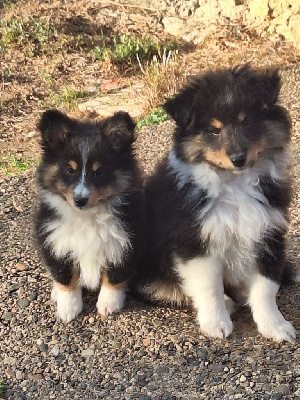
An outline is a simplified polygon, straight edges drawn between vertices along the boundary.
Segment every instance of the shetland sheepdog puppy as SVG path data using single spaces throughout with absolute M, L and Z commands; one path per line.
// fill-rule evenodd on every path
M 119 112 L 110 117 L 97 122 L 79 121 L 70 118 L 57 110 L 49 110 L 42 115 L 39 125 L 41 136 L 42 159 L 37 174 L 38 201 L 39 205 L 36 220 L 36 234 L 47 266 L 53 279 L 53 287 L 51 297 L 57 304 L 57 314 L 62 321 L 68 322 L 75 318 L 82 310 L 82 286 L 91 289 L 101 288 L 97 303 L 98 314 L 107 315 L 123 307 L 127 281 L 130 277 L 134 268 L 135 250 L 139 220 L 139 175 L 132 148 L 135 124 L 127 113 Z
M 148 249 L 140 266 L 135 285 L 138 292 L 154 301 L 182 304 L 190 300 L 197 312 L 197 320 L 203 333 L 211 338 L 224 338 L 231 334 L 233 326 L 224 298 L 224 291 L 232 298 L 250 307 L 259 332 L 265 337 L 278 341 L 295 339 L 295 332 L 290 322 L 286 321 L 278 309 L 275 298 L 285 269 L 285 237 L 288 226 L 288 209 L 290 202 L 290 183 L 288 169 L 289 162 L 290 120 L 287 111 L 277 104 L 280 87 L 280 78 L 278 70 L 256 70 L 247 65 L 230 69 L 216 70 L 194 78 L 180 93 L 165 103 L 164 108 L 176 122 L 173 148 L 145 185 L 145 209 Z

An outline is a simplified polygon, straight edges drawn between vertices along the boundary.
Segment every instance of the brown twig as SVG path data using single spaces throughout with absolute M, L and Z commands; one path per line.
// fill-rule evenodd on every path
M 121 4 L 116 1 L 103 0 L 102 2 L 101 0 L 97 2 L 100 3 L 102 3 L 110 5 L 118 6 L 123 7 L 134 8 L 151 11 L 156 12 L 157 12 L 157 10 L 149 7 L 134 5 L 129 4 L 125 3 L 126 4 Z

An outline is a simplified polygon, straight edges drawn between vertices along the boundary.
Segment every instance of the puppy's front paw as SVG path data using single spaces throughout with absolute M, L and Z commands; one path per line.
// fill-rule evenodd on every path
M 264 337 L 272 339 L 278 342 L 285 341 L 293 341 L 296 337 L 296 333 L 291 323 L 287 321 L 283 317 L 278 321 L 271 321 L 267 319 L 258 325 L 258 330 Z
M 52 291 L 51 296 L 52 300 L 56 301 L 57 305 L 57 315 L 63 322 L 67 323 L 74 319 L 81 312 L 83 307 L 81 287 L 76 288 L 76 290 L 72 291 L 62 291 L 54 287 Z
M 110 314 L 123 308 L 126 294 L 121 290 L 105 287 L 107 286 L 102 286 L 100 292 L 97 303 L 97 309 L 98 313 L 104 316 L 110 315 Z
M 224 313 L 224 315 L 219 316 L 218 320 L 213 316 L 210 317 L 212 318 L 208 318 L 209 316 L 202 318 L 198 315 L 198 323 L 199 321 L 201 331 L 207 336 L 213 338 L 218 338 L 223 339 L 230 335 L 231 334 L 233 329 L 233 325 L 228 313 Z

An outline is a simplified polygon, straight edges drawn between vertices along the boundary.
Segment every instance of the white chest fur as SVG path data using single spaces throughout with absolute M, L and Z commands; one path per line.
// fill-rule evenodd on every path
M 59 217 L 44 224 L 44 230 L 49 233 L 47 237 L 46 244 L 51 247 L 53 252 L 57 258 L 64 257 L 68 255 L 80 266 L 80 276 L 81 284 L 89 288 L 94 289 L 99 285 L 101 274 L 101 268 L 107 266 L 107 263 L 117 263 L 121 261 L 125 251 L 130 247 L 130 239 L 125 231 L 119 218 L 117 218 L 112 208 L 102 205 L 86 211 L 78 210 L 71 207 L 62 199 L 58 196 L 45 192 L 43 195 L 43 201 L 47 203 L 50 207 L 55 209 Z
M 287 223 L 281 211 L 271 207 L 259 188 L 259 171 L 270 168 L 277 173 L 274 163 L 269 162 L 265 165 L 260 165 L 236 174 L 226 171 L 217 172 L 206 163 L 202 163 L 194 166 L 185 164 L 180 161 L 172 153 L 169 157 L 169 164 L 177 174 L 179 187 L 188 182 L 193 182 L 198 188 L 206 191 L 209 198 L 206 206 L 199 211 L 198 218 L 201 229 L 201 237 L 209 240 L 209 254 L 222 260 L 225 269 L 224 273 L 230 281 L 237 282 L 248 276 L 255 262 L 254 246 L 267 236 L 270 231 L 287 227 Z M 191 197 L 198 192 L 195 189 L 190 192 Z M 266 171 L 270 176 L 272 171 Z

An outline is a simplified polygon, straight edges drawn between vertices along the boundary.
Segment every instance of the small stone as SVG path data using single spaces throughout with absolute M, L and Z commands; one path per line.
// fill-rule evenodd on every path
M 82 350 L 82 356 L 90 356 L 94 355 L 94 351 L 95 353 L 94 349 L 89 348 L 87 349 Z
M 158 368 L 157 366 L 156 372 L 161 375 L 162 374 L 168 373 L 169 372 L 169 368 L 164 366 L 159 366 Z
M 200 360 L 205 361 L 207 360 L 208 354 L 207 350 L 205 349 L 200 349 L 197 351 L 197 355 Z
M 21 371 L 16 371 L 16 379 L 19 380 L 23 379 L 23 375 Z
M 43 378 L 42 374 L 34 373 L 28 373 L 28 378 L 35 381 L 42 380 Z
M 247 381 L 247 380 L 246 376 L 242 375 L 241 375 L 240 379 L 240 383 L 241 381 L 242 383 Z
M 11 312 L 4 312 L 2 316 L 2 319 L 5 320 L 9 320 L 13 317 L 13 313 Z
M 147 338 L 143 340 L 143 344 L 146 348 L 147 347 L 151 344 L 151 342 L 150 338 Z
M 218 364 L 215 363 L 211 364 L 211 368 L 212 372 L 217 373 L 219 373 L 223 371 L 224 366 L 222 364 Z
M 271 398 L 271 400 L 280 400 L 282 397 L 283 396 L 282 393 L 274 393 Z
M 3 360 L 4 365 L 11 365 L 11 366 L 16 364 L 17 360 L 17 358 L 13 357 L 8 357 L 4 358 L 4 362 Z
M 21 283 L 17 283 L 13 284 L 8 287 L 8 291 L 11 292 L 17 291 L 21 286 Z
M 41 352 L 47 352 L 48 348 L 48 345 L 46 344 L 42 344 L 38 346 L 38 347 Z
M 30 139 L 36 137 L 40 135 L 38 131 L 36 130 L 32 130 L 34 131 L 30 131 L 27 135 L 27 138 Z
M 15 267 L 18 271 L 27 271 L 28 269 L 28 267 L 23 263 L 17 263 Z
M 21 299 L 18 303 L 18 305 L 23 309 L 27 308 L 29 306 L 30 302 L 28 299 L 29 298 L 25 298 Z
M 30 301 L 33 301 L 37 299 L 38 294 L 35 290 L 34 292 L 32 292 L 29 296 Z
M 138 381 L 141 381 L 145 379 L 146 377 L 145 373 L 142 371 L 138 371 L 137 373 L 137 377 Z
M 5 371 L 5 374 L 8 379 L 13 379 L 16 375 L 16 374 L 11 368 L 7 368 Z
M 51 350 L 51 352 L 55 357 L 59 355 L 60 352 L 58 347 L 56 346 L 54 346 Z
M 282 384 L 280 385 L 275 389 L 275 393 L 281 393 L 285 395 L 289 394 L 290 390 L 288 385 L 286 384 Z

